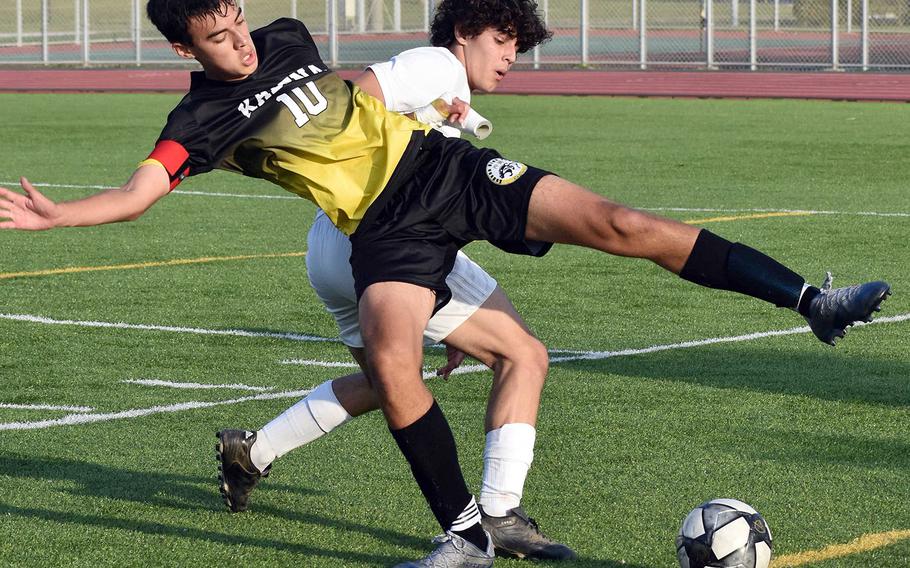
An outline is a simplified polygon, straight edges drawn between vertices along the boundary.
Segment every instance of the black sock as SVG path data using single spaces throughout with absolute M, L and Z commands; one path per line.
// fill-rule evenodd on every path
M 797 309 L 802 315 L 808 315 L 808 303 L 819 292 L 816 287 L 808 287 L 801 303 L 800 298 L 805 280 L 799 275 L 770 257 L 745 245 L 728 241 L 706 230 L 702 230 L 680 274 L 682 278 L 707 287 L 729 290 L 752 296 L 772 303 L 776 306 Z
M 454 438 L 447 422 L 438 405 L 435 401 L 427 413 L 412 424 L 400 430 L 391 430 L 392 435 L 411 467 L 412 473 L 433 513 L 443 530 L 454 532 L 482 550 L 487 550 L 487 537 L 480 524 L 480 515 L 473 497 L 468 490 L 460 468 Z
M 814 286 L 808 286 L 806 289 L 801 298 L 797 307 L 797 312 L 806 317 L 810 317 L 809 307 L 812 301 L 821 291 L 820 289 Z

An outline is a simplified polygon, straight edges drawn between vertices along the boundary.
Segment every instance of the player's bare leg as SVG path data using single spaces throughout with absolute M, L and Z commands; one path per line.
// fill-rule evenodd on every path
M 541 532 L 536 522 L 524 512 L 521 502 L 525 481 L 532 461 L 536 434 L 535 426 L 542 391 L 548 370 L 549 360 L 545 346 L 533 335 L 503 291 L 498 287 L 480 309 L 446 338 L 446 342 L 469 354 L 494 370 L 494 379 L 488 402 L 485 425 L 486 437 L 480 505 L 483 526 L 490 534 L 498 555 L 508 555 L 539 560 L 571 560 L 577 557 L 572 549 Z
M 501 288 L 497 287 L 482 305 L 445 339 L 445 343 L 478 360 L 493 370 L 493 382 L 488 403 L 485 424 L 486 440 L 483 483 L 479 496 L 484 525 L 501 551 L 534 559 L 570 559 L 576 556 L 570 548 L 545 536 L 520 507 L 526 477 L 533 459 L 537 413 L 549 363 L 546 348 L 531 332 Z M 261 471 L 267 471 L 275 459 L 332 431 L 352 418 L 380 408 L 378 397 L 363 372 L 328 380 L 256 433 L 255 444 L 247 443 L 241 430 L 236 432 L 236 439 L 244 444 L 232 453 L 237 460 Z M 226 503 L 246 502 L 256 483 L 237 483 L 232 492 L 227 492 Z M 362 369 L 369 369 L 364 349 L 349 346 L 349 350 Z
M 431 555 L 441 566 L 493 566 L 492 544 L 480 523 L 480 515 L 474 498 L 468 490 L 459 465 L 454 437 L 442 412 L 422 380 L 422 336 L 435 302 L 435 295 L 429 289 L 401 282 L 379 282 L 367 286 L 359 301 L 359 320 L 370 372 L 369 379 L 380 400 L 380 405 L 395 441 L 410 465 L 413 475 L 439 524 L 449 537 Z
M 836 339 L 844 336 L 848 327 L 859 321 L 871 321 L 873 314 L 890 293 L 889 284 L 879 281 L 832 290 L 828 281 L 821 289 L 808 285 L 804 278 L 766 255 L 741 243 L 732 243 L 708 231 L 622 206 L 553 175 L 542 178 L 535 188 L 530 201 L 526 234 L 529 239 L 580 245 L 621 256 L 645 258 L 686 279 L 704 286 L 743 293 L 798 312 L 805 317 L 816 336 L 822 341 L 833 345 Z
M 676 274 L 680 273 L 697 239 L 700 229 L 683 223 L 653 215 L 621 205 L 556 176 L 543 177 L 533 191 L 530 201 L 526 236 L 530 239 L 579 245 L 620 256 L 645 258 Z
M 467 354 L 493 370 L 494 374 L 493 384 L 488 403 L 485 426 L 487 432 L 508 423 L 525 423 L 535 426 L 540 397 L 548 369 L 548 355 L 545 347 L 531 332 L 500 287 L 497 288 L 479 309 L 445 338 L 444 343 Z

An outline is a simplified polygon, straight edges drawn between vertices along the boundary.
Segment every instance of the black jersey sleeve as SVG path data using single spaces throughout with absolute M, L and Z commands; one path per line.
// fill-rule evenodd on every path
M 167 123 L 148 158 L 159 162 L 168 172 L 172 190 L 186 177 L 197 175 L 211 171 L 214 167 L 211 156 L 211 147 L 208 136 L 204 129 L 200 127 L 189 111 L 179 107 L 169 115 Z

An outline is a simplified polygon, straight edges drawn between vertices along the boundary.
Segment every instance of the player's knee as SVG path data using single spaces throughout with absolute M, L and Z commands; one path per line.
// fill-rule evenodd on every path
M 594 232 L 600 240 L 614 244 L 632 241 L 648 230 L 649 224 L 649 217 L 641 212 L 613 203 L 604 199 L 592 213 L 597 216 Z
M 510 367 L 512 372 L 504 375 L 518 378 L 524 382 L 532 383 L 542 388 L 548 372 L 549 364 L 549 357 L 546 347 L 536 338 L 529 336 L 527 340 L 499 356 L 498 364 L 504 367 Z
M 395 380 L 398 375 L 402 374 L 402 370 L 419 369 L 421 364 L 421 353 L 410 349 L 399 348 L 393 345 L 389 345 L 367 352 L 367 363 L 369 371 L 371 385 L 380 387 L 384 384 Z

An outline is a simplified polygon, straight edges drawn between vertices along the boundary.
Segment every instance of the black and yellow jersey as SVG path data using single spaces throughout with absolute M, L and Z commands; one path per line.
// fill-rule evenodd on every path
M 352 234 L 368 208 L 386 186 L 399 163 L 412 158 L 405 153 L 414 131 L 426 131 L 427 127 L 389 110 L 378 100 L 339 78 L 322 62 L 316 46 L 304 24 L 294 19 L 281 19 L 251 33 L 260 63 L 255 73 L 240 82 L 211 81 L 203 72 L 193 72 L 189 92 L 171 113 L 151 156 L 163 164 L 171 175 L 172 189 L 184 178 L 219 168 L 266 180 L 316 203 L 343 232 Z

